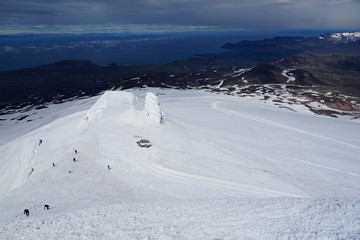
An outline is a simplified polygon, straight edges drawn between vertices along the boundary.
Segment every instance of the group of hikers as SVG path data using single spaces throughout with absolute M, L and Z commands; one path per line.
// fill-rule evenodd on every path
M 73 157 L 73 162 L 76 162 L 77 161 L 75 157 Z M 52 163 L 53 167 L 56 167 L 56 164 L 54 163 Z M 69 173 L 72 173 L 74 171 L 69 170 Z M 79 151 L 75 150 L 75 154 L 79 153 L 77 152 Z
M 26 215 L 28 217 L 30 213 L 29 209 L 25 209 L 24 211 L 24 215 Z M 48 204 L 45 204 L 44 206 L 44 210 L 47 209 L 45 210 L 49 210 L 49 208 L 50 208 Z M 53 167 L 56 167 L 56 164 L 54 163 L 52 163 Z M 42 142 L 42 139 L 40 139 L 39 144 L 39 146 Z M 73 161 L 76 162 L 76 158 L 74 156 Z M 78 152 L 75 148 L 75 154 L 79 153 Z M 69 171 L 69 173 L 72 173 L 72 171 Z
M 25 214 L 28 218 L 30 212 L 29 209 L 25 209 L 24 212 L 24 216 Z M 45 204 L 44 206 L 44 210 L 47 209 L 45 210 L 49 210 L 49 208 L 50 208 L 48 204 Z M 110 170 L 111 169 L 110 165 L 107 165 L 108 170 Z M 76 162 L 77 161 L 75 157 L 73 158 L 73 162 Z M 75 148 L 75 154 L 78 154 L 78 152 Z M 56 167 L 55 163 L 52 163 L 53 167 Z M 74 171 L 69 170 L 69 173 L 71 173 Z M 42 141 L 41 139 L 39 146 L 42 142 Z
M 30 212 L 29 209 L 25 209 L 24 212 L 24 216 L 25 214 L 28 218 Z M 45 204 L 44 206 L 44 210 L 47 209 L 45 210 L 49 210 L 49 208 L 50 208 L 48 204 Z

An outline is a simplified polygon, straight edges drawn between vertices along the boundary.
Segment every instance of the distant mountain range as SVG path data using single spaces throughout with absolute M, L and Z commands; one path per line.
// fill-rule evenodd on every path
M 354 32 L 352 33 L 328 33 L 322 34 L 318 37 L 319 39 L 329 41 L 335 43 L 342 43 L 355 42 L 360 40 L 360 32 Z
M 238 43 L 227 43 L 222 47 L 229 52 L 217 54 L 207 54 L 194 58 L 167 64 L 127 67 L 114 64 L 104 67 L 96 65 L 86 60 L 71 60 L 58 62 L 33 68 L 4 72 L 0 72 L 0 113 L 4 114 L 19 109 L 26 109 L 36 107 L 43 107 L 50 102 L 61 102 L 69 99 L 95 95 L 105 90 L 112 89 L 125 89 L 137 87 L 190 88 L 208 89 L 212 91 L 221 91 L 231 94 L 249 94 L 259 91 L 258 85 L 270 85 L 286 86 L 294 94 L 302 94 L 304 88 L 317 91 L 324 97 L 319 97 L 318 101 L 332 97 L 353 109 L 360 104 L 360 33 L 344 33 L 322 34 L 317 37 L 306 38 L 302 37 L 279 37 L 257 41 L 242 41 Z M 349 97 L 340 96 L 351 96 L 351 102 Z

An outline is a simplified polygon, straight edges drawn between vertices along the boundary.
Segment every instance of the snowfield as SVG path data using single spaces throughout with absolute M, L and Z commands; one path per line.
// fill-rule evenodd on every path
M 265 104 L 255 97 L 236 97 L 199 91 L 152 89 L 106 92 L 101 96 L 69 102 L 30 112 L 27 121 L 16 120 L 23 113 L 1 116 L 0 137 L 1 166 L 0 171 L 0 239 L 360 239 L 360 152 L 360 121 L 317 116 L 303 108 L 296 108 L 297 112 L 279 108 L 272 104 Z M 153 147 L 143 149 L 135 143 L 141 139 L 149 139 Z M 28 218 L 23 213 L 25 207 L 31 211 Z M 50 204 L 50 210 L 44 210 L 44 204 Z

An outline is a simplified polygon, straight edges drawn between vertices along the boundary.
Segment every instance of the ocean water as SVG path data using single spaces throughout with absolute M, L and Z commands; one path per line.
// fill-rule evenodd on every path
M 130 66 L 152 64 L 163 64 L 194 57 L 198 54 L 211 53 L 217 53 L 226 51 L 220 47 L 228 42 L 234 43 L 243 40 L 260 40 L 277 36 L 317 36 L 322 31 L 304 32 L 256 31 L 242 31 L 240 32 L 232 32 L 188 33 L 148 35 L 114 35 L 95 34 L 87 35 L 34 35 L 12 36 L 0 36 L 0 71 L 6 71 L 32 67 L 52 63 L 63 60 L 89 60 L 94 63 L 103 66 L 115 63 L 119 65 Z

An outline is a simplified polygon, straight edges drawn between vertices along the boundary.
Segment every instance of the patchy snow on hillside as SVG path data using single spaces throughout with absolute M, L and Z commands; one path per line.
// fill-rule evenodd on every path
M 187 90 L 149 89 L 143 90 L 107 92 L 93 99 L 74 101 L 61 106 L 52 105 L 36 114 L 43 116 L 30 122 L 17 122 L 5 121 L 1 127 L 0 208 L 0 239 L 360 239 L 360 190 L 358 186 L 360 175 L 360 140 L 358 136 L 360 125 L 358 121 L 317 116 L 307 112 L 297 112 L 281 109 L 274 105 L 262 103 L 261 97 L 237 97 L 200 91 Z M 143 149 L 135 143 L 141 138 L 150 139 L 152 147 Z M 29 218 L 23 214 L 24 209 L 30 209 Z M 44 210 L 44 204 L 50 204 L 50 210 Z
M 293 75 L 294 74 L 290 72 L 296 69 L 285 69 L 281 74 L 287 78 L 289 79 L 285 82 L 290 83 L 294 83 L 296 79 Z

